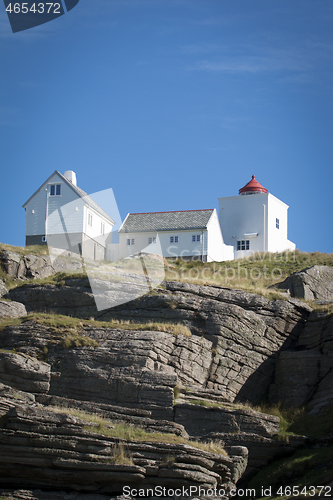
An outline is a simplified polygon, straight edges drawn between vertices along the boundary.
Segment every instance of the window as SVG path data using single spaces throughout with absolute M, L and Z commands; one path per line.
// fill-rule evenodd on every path
M 129 246 L 130 245 L 130 241 L 132 240 L 128 239 L 127 240 L 127 245 Z
M 242 250 L 249 250 L 249 246 L 250 241 L 248 240 L 241 240 L 237 241 L 237 251 Z
M 148 238 L 148 243 L 151 244 L 156 244 L 156 237 L 152 237 Z
M 131 245 L 134 245 L 135 241 L 134 239 L 131 239 Z
M 103 223 L 101 223 L 101 234 L 104 235 L 105 233 L 105 224 Z
M 200 242 L 201 240 L 201 235 L 199 234 L 195 235 L 192 235 L 192 242 Z
M 135 243 L 135 239 L 127 239 L 127 245 L 129 246 L 130 245 L 134 245 Z
M 179 241 L 179 237 L 177 236 L 170 236 L 170 243 L 178 243 Z
M 172 235 L 170 238 L 170 243 L 174 243 L 174 238 Z
M 92 214 L 88 212 L 88 225 L 91 226 L 93 225 L 93 218 Z
M 61 184 L 51 184 L 50 187 L 50 196 L 60 196 L 61 194 Z
M 178 240 L 178 236 L 175 236 L 175 243 L 178 243 L 179 239 Z
M 276 228 L 279 229 L 279 220 L 280 219 L 276 218 Z

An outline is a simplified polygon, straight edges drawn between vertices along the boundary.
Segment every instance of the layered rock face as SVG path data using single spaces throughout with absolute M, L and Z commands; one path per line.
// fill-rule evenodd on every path
M 308 403 L 316 412 L 333 400 L 333 317 L 322 313 L 313 312 L 308 319 L 293 351 L 280 352 L 276 365 L 274 382 L 270 389 L 270 399 L 273 403 L 281 402 L 287 406 L 297 407 Z
M 142 331 L 111 328 L 77 327 L 78 337 L 92 341 L 90 348 L 83 342 L 69 348 L 63 341 L 68 332 L 26 321 L 19 326 L 7 326 L 0 334 L 0 348 L 17 351 L 0 353 L 0 442 L 4 453 L 0 461 L 0 487 L 78 491 L 78 499 L 97 500 L 120 494 L 125 483 L 146 488 L 154 486 L 200 485 L 206 488 L 221 487 L 226 494 L 219 499 L 230 497 L 230 490 L 240 478 L 245 481 L 272 459 L 291 453 L 306 442 L 304 437 L 290 438 L 288 443 L 277 439 L 279 419 L 244 406 L 238 407 L 235 401 L 256 403 L 269 393 L 270 400 L 296 406 L 309 402 L 316 411 L 333 399 L 332 386 L 333 346 L 332 317 L 312 312 L 307 305 L 294 299 L 272 301 L 246 292 L 219 287 L 168 282 L 151 294 L 113 309 L 97 311 L 88 280 L 67 278 L 61 285 L 26 284 L 9 292 L 4 298 L 14 300 L 30 311 L 54 312 L 90 319 L 129 321 L 136 323 L 179 323 L 189 328 L 192 336 L 176 335 L 162 331 Z M 179 443 L 139 441 L 104 436 L 85 421 L 69 414 L 67 408 L 96 413 L 115 422 L 176 436 L 204 441 L 220 441 L 228 452 L 228 457 Z M 119 465 L 114 462 L 114 453 L 121 443 L 131 458 L 131 463 Z M 38 499 L 38 493 L 16 491 L 14 498 Z M 56 491 L 44 499 L 59 499 Z
M 266 463 L 277 455 L 290 453 L 296 448 L 284 443 L 272 447 L 272 437 L 279 432 L 278 418 L 248 409 L 236 408 L 224 402 L 224 407 L 204 407 L 192 403 L 210 401 L 222 404 L 224 398 L 216 391 L 203 387 L 211 365 L 211 361 L 216 355 L 212 351 L 212 341 L 196 336 L 188 337 L 160 332 L 139 332 L 88 328 L 83 332 L 98 342 L 98 347 L 86 347 L 66 349 L 60 344 L 52 328 L 36 325 L 30 321 L 18 327 L 7 327 L 0 337 L 1 343 L 9 348 L 14 347 L 26 354 L 3 353 L 4 358 L 11 360 L 0 374 L 0 381 L 11 384 L 17 391 L 22 388 L 25 377 L 30 384 L 35 378 L 39 385 L 34 388 L 35 400 L 42 405 L 85 410 L 91 413 L 96 412 L 114 421 L 134 425 L 156 432 L 166 432 L 185 437 L 189 435 L 205 441 L 218 439 L 223 441 L 228 450 L 234 449 L 232 471 L 236 482 L 242 475 L 248 458 L 244 451 L 236 454 L 234 446 L 249 447 L 249 464 L 245 478 L 257 470 L 258 454 L 261 458 L 261 464 Z M 180 379 L 192 383 L 182 387 L 179 402 L 174 401 L 173 392 L 176 385 L 180 386 Z M 36 358 L 44 354 L 47 346 L 48 363 L 37 361 Z M 26 366 L 25 375 L 18 378 L 17 366 Z M 30 484 L 27 475 L 21 484 Z M 258 439 L 262 445 L 260 449 L 256 444 Z M 238 437 L 233 443 L 230 436 Z M 10 471 L 6 469 L 6 478 Z
M 39 361 L 26 355 L 7 352 L 0 352 L 0 382 L 10 386 L 27 392 L 42 393 L 48 392 L 50 385 L 50 365 Z
M 128 440 L 106 436 L 98 433 L 98 429 L 87 430 L 87 426 L 94 428 L 94 424 L 65 413 L 37 406 L 32 395 L 25 393 L 14 394 L 10 388 L 2 385 L 0 389 L 0 408 L 2 425 L 0 431 L 1 454 L 0 459 L 0 486 L 10 488 L 31 487 L 51 490 L 60 488 L 84 492 L 108 493 L 114 495 L 121 494 L 125 485 L 146 490 L 156 486 L 169 488 L 186 487 L 217 488 L 226 493 L 220 498 L 227 498 L 227 494 L 244 470 L 247 462 L 247 452 L 241 448 L 231 448 L 231 457 L 224 455 L 202 450 L 197 447 L 179 443 Z M 126 464 L 117 464 L 117 457 L 122 449 L 130 463 Z
M 55 286 L 25 285 L 12 291 L 7 295 L 12 299 L 24 303 L 27 308 L 73 315 L 86 318 L 93 317 L 103 320 L 118 319 L 139 322 L 165 322 L 182 323 L 190 328 L 193 335 L 190 341 L 184 339 L 165 343 L 158 341 L 158 335 L 153 335 L 154 339 L 147 350 L 156 351 L 150 362 L 151 366 L 157 366 L 156 370 L 170 372 L 171 367 L 163 368 L 171 365 L 173 373 L 177 374 L 182 385 L 195 385 L 211 390 L 216 391 L 228 401 L 235 400 L 257 402 L 268 390 L 273 378 L 275 362 L 279 351 L 288 349 L 295 344 L 311 309 L 306 305 L 296 301 L 272 301 L 254 294 L 220 287 L 202 286 L 169 282 L 165 284 L 166 290 L 162 289 L 157 290 L 155 295 L 148 295 L 117 308 L 98 312 L 94 304 L 88 281 L 71 279 L 66 281 L 64 286 L 60 287 Z M 131 349 L 135 350 L 140 337 L 132 335 L 129 340 Z M 119 332 L 120 349 L 127 345 Z M 203 337 L 203 342 L 198 342 L 197 337 Z M 95 332 L 93 338 L 97 337 Z

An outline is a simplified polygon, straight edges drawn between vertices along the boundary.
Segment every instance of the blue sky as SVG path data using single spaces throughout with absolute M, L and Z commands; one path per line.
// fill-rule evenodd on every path
M 289 205 L 289 238 L 303 251 L 333 252 L 332 218 L 333 97 L 333 3 L 329 0 L 300 0 L 272 2 L 267 0 L 81 0 L 74 9 L 60 18 L 39 27 L 12 34 L 2 1 L 0 5 L 0 69 L 1 205 L 0 242 L 24 246 L 24 212 L 22 205 L 53 171 L 75 170 L 80 187 L 89 193 L 112 187 L 123 219 L 128 212 L 180 210 L 218 207 L 218 197 L 235 195 L 254 175 L 273 194 Z

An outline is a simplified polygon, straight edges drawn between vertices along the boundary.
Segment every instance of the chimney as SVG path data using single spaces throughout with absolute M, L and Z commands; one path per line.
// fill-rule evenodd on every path
M 77 184 L 76 175 L 74 171 L 70 170 L 64 172 L 64 177 L 68 180 L 74 185 L 77 186 Z

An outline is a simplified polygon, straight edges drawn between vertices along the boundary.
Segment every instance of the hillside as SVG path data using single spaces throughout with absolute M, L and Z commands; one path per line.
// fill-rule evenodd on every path
M 196 284 L 226 286 L 264 295 L 275 293 L 268 289 L 292 274 L 306 268 L 317 265 L 333 267 L 333 254 L 328 254 L 317 252 L 308 253 L 297 250 L 293 252 L 285 252 L 277 254 L 265 253 L 256 253 L 249 258 L 230 261 L 205 263 L 193 260 L 170 259 L 164 260 L 165 268 L 165 280 L 170 281 L 178 281 Z M 13 252 L 22 256 L 27 255 L 46 257 L 48 252 L 46 246 L 15 247 L 0 243 L 0 252 L 7 251 Z M 135 260 L 122 260 L 120 264 L 125 272 L 135 271 L 137 267 Z M 0 269 L 0 278 L 8 278 L 4 273 L 3 269 Z M 60 281 L 63 276 L 59 276 Z
M 3 317 L 0 323 L 0 382 L 1 440 L 4 451 L 0 469 L 0 487 L 10 490 L 5 498 L 59 498 L 59 491 L 68 491 L 68 498 L 105 500 L 122 493 L 126 480 L 147 490 L 154 485 L 216 487 L 224 491 L 217 498 L 234 498 L 233 489 L 253 487 L 259 499 L 262 486 L 324 484 L 328 489 L 333 476 L 330 454 L 333 437 L 331 418 L 333 358 L 332 346 L 333 323 L 330 300 L 308 302 L 292 298 L 284 291 L 268 288 L 295 272 L 314 265 L 333 267 L 333 255 L 296 253 L 293 261 L 288 254 L 259 256 L 255 259 L 223 263 L 166 261 L 166 280 L 148 294 L 108 310 L 97 310 L 87 277 L 72 256 L 58 263 L 60 273 L 36 247 L 32 258 L 27 256 L 27 250 L 5 247 L 1 249 L 18 255 L 2 255 L 3 305 L 16 311 L 12 318 Z M 135 274 L 136 262 L 128 261 L 121 265 L 122 280 Z M 222 280 L 232 275 L 231 268 L 235 271 L 235 284 Z M 17 489 L 32 491 L 24 496 Z M 70 434 L 72 445 L 63 439 Z M 47 436 L 58 435 L 53 441 Z

